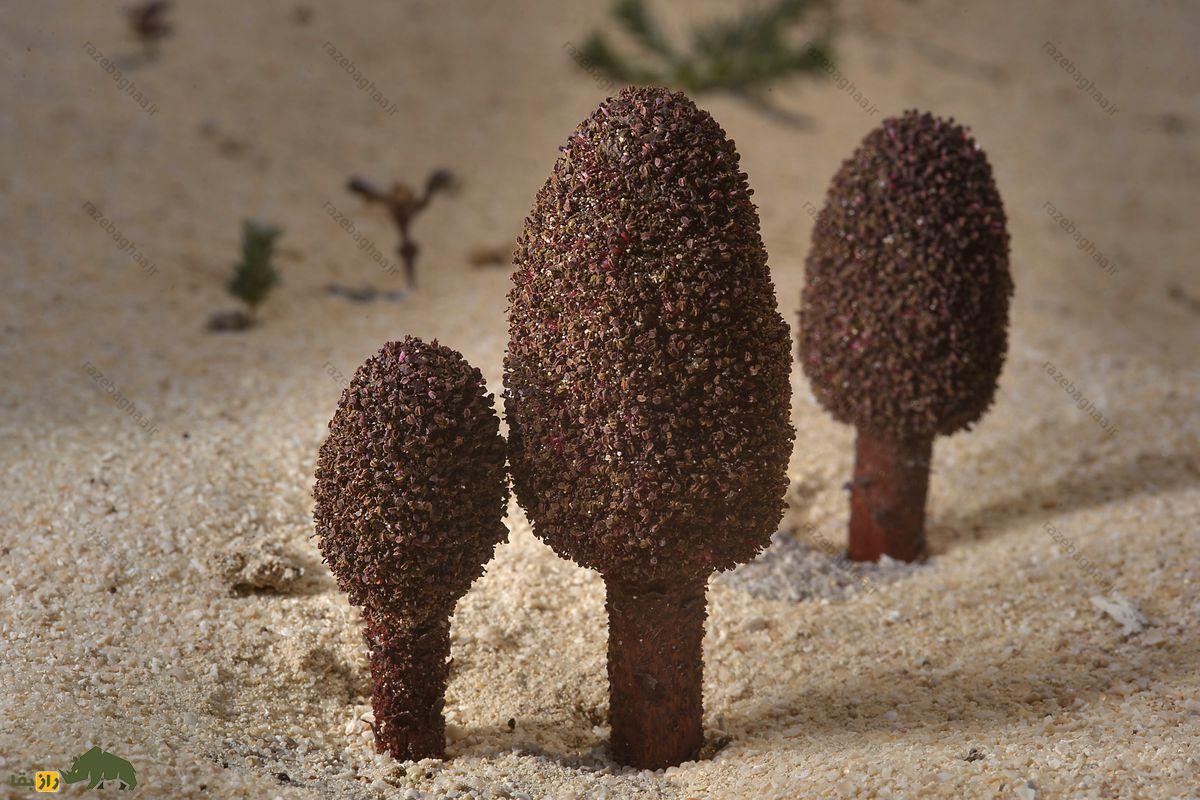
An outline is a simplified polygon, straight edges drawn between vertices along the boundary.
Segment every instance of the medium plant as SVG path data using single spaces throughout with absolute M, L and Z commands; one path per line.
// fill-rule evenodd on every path
M 426 208 L 436 193 L 457 191 L 458 181 L 448 169 L 436 169 L 427 179 L 423 192 L 419 194 L 407 184 L 396 181 L 389 192 L 383 191 L 367 180 L 355 177 L 348 182 L 348 188 L 369 202 L 383 204 L 387 208 L 400 236 L 400 243 L 397 251 L 404 266 L 407 287 L 416 289 L 416 259 L 420 249 L 411 234 L 411 223 Z
M 1006 352 L 1008 310 L 1012 287 L 1008 263 L 1009 241 L 1004 210 L 987 158 L 966 129 L 950 121 L 911 111 L 872 130 L 835 176 L 815 225 L 801 301 L 799 357 L 817 398 L 836 419 L 857 427 L 856 462 L 850 489 L 849 557 L 856 560 L 876 560 L 882 555 L 912 561 L 923 553 L 925 510 L 933 438 L 969 428 L 991 404 Z
M 445 724 L 442 712 L 450 652 L 450 619 L 456 604 L 491 559 L 495 546 L 508 536 L 502 521 L 508 497 L 504 443 L 499 433 L 499 422 L 481 374 L 455 350 L 411 338 L 386 345 L 359 368 L 343 393 L 317 460 L 314 516 L 319 549 L 342 590 L 363 610 L 372 672 L 376 745 L 399 759 L 441 758 L 445 749 Z
M 692 28 L 688 50 L 677 48 L 668 38 L 644 0 L 617 0 L 611 11 L 616 23 L 642 49 L 643 61 L 622 56 L 601 32 L 592 32 L 577 53 L 577 62 L 585 69 L 597 71 L 617 82 L 671 86 L 691 93 L 726 92 L 767 112 L 786 118 L 788 114 L 770 104 L 765 95 L 771 85 L 790 76 L 825 74 L 833 64 L 829 42 L 833 31 L 828 21 L 821 23 L 817 33 L 799 45 L 792 40 L 790 29 L 803 21 L 810 11 L 825 4 L 820 0 L 776 0 L 763 8 Z
M 702 743 L 702 658 L 707 580 L 711 573 L 748 560 L 766 546 L 782 514 L 791 446 L 789 331 L 777 308 L 754 205 L 733 144 L 714 120 L 680 92 L 630 88 L 607 101 L 576 129 L 537 196 L 517 246 L 510 304 L 505 401 L 514 489 L 540 537 L 560 555 L 601 572 L 607 587 L 612 748 L 616 760 L 642 768 L 662 768 L 693 757 Z

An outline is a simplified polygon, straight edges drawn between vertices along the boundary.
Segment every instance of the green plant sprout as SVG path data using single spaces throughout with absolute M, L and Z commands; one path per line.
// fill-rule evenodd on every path
M 795 74 L 825 74 L 833 65 L 831 50 L 832 21 L 823 22 L 819 32 L 800 44 L 790 39 L 787 31 L 817 6 L 825 5 L 824 0 L 778 0 L 762 8 L 738 16 L 696 26 L 690 32 L 691 47 L 684 52 L 670 42 L 644 0 L 617 0 L 611 12 L 618 24 L 658 66 L 627 58 L 616 51 L 601 32 L 592 32 L 575 56 L 578 64 L 585 69 L 598 72 L 621 84 L 663 85 L 697 94 L 723 91 L 781 120 L 800 125 L 805 118 L 772 105 L 765 96 L 768 85 Z
M 279 281 L 279 273 L 271 261 L 277 240 L 284 231 L 272 224 L 248 219 L 243 222 L 242 247 L 242 260 L 235 267 L 227 286 L 229 293 L 246 303 L 246 311 L 220 312 L 209 320 L 209 328 L 213 330 L 240 330 L 253 326 L 256 322 L 256 312 L 271 290 Z

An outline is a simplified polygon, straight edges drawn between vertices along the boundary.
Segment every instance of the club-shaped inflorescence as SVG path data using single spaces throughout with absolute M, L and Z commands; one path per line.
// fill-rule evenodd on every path
M 319 454 L 314 492 L 316 533 L 321 554 L 352 603 L 363 608 L 374 686 L 373 700 L 377 745 L 400 760 L 444 756 L 445 726 L 442 710 L 448 674 L 450 619 L 456 603 L 480 574 L 507 532 L 502 520 L 508 496 L 504 445 L 496 413 L 480 372 L 449 348 L 410 338 L 387 344 L 360 367 L 344 391 Z
M 1006 352 L 1008 308 L 1013 288 L 1008 266 L 1008 236 L 1004 210 L 987 158 L 965 128 L 929 114 L 910 111 L 875 128 L 835 175 L 814 231 L 802 297 L 799 357 L 817 398 L 836 419 L 857 427 L 857 461 L 851 485 L 850 558 L 873 561 L 884 555 L 911 561 L 924 552 L 924 517 L 933 437 L 966 429 L 982 416 L 992 401 Z
M 768 544 L 782 513 L 793 434 L 790 423 L 789 332 L 777 305 L 750 191 L 733 144 L 714 120 L 682 94 L 655 88 L 627 89 L 604 103 L 573 132 L 534 204 L 517 247 L 510 303 L 510 343 L 506 359 L 505 402 L 514 488 L 538 535 L 561 555 L 600 572 L 606 581 L 613 755 L 623 763 L 654 769 L 691 758 L 702 743 L 701 683 L 706 581 L 711 573 L 747 561 Z

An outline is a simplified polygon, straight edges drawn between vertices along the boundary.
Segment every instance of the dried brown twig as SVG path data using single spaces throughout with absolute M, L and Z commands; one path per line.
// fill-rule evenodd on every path
M 397 250 L 404 264 L 407 285 L 411 289 L 416 287 L 415 265 L 419 248 L 412 237 L 410 227 L 415 217 L 428 206 L 433 196 L 440 192 L 454 193 L 460 186 L 455 176 L 448 169 L 440 168 L 433 171 L 427 179 L 423 192 L 419 194 L 408 185 L 398 181 L 393 183 L 390 191 L 385 192 L 367 179 L 352 177 L 347 184 L 348 189 L 371 203 L 380 203 L 386 206 L 400 235 L 400 243 Z

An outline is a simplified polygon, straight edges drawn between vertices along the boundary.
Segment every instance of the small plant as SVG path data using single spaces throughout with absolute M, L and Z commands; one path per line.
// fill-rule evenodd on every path
M 1013 289 L 1008 264 L 1009 239 L 1004 210 L 987 158 L 965 129 L 945 119 L 910 111 L 873 130 L 835 176 L 815 225 L 802 297 L 799 356 L 816 397 L 837 420 L 857 426 L 856 465 L 850 488 L 849 557 L 873 561 L 884 555 L 911 562 L 923 553 L 925 509 L 933 438 L 969 428 L 990 406 L 1005 356 L 1009 300 Z
M 608 663 L 613 756 L 622 763 L 654 770 L 693 758 L 702 743 L 702 657 L 707 581 L 711 573 L 749 560 L 766 546 L 782 515 L 794 431 L 790 424 L 790 351 L 788 327 L 779 313 L 749 187 L 733 144 L 712 117 L 681 93 L 630 87 L 605 103 L 575 130 L 537 197 L 517 246 L 510 302 L 510 340 L 505 363 L 505 404 L 514 488 L 538 535 L 560 555 L 601 572 L 606 584 L 609 621 Z
M 400 243 L 397 251 L 404 266 L 407 286 L 411 289 L 416 289 L 416 260 L 419 248 L 411 234 L 410 226 L 414 219 L 428 206 L 434 195 L 440 192 L 452 193 L 458 189 L 458 181 L 448 169 L 436 169 L 427 179 L 423 192 L 419 194 L 407 184 L 394 182 L 390 192 L 384 192 L 367 180 L 354 177 L 348 183 L 348 188 L 368 202 L 384 204 L 388 210 L 400 236 Z
M 808 12 L 824 4 L 821 0 L 778 0 L 760 9 L 692 29 L 690 50 L 682 51 L 669 41 L 644 0 L 617 0 L 611 12 L 617 23 L 650 59 L 653 65 L 623 57 L 600 32 L 592 32 L 578 52 L 576 60 L 585 69 L 597 71 L 618 83 L 671 86 L 691 93 L 726 92 L 769 113 L 796 123 L 801 119 L 771 105 L 765 94 L 770 85 L 791 75 L 824 74 L 832 65 L 829 41 L 832 34 L 831 23 L 823 22 L 818 33 L 799 45 L 789 38 L 789 28 L 801 22 Z
M 271 262 L 276 242 L 283 230 L 267 223 L 246 219 L 243 223 L 242 250 L 242 260 L 237 264 L 227 286 L 228 292 L 246 304 L 246 311 L 220 312 L 209 320 L 209 328 L 215 330 L 240 330 L 253 326 L 257 320 L 256 314 L 259 306 L 279 280 L 278 272 Z
M 450 619 L 456 603 L 482 571 L 508 533 L 502 521 L 507 501 L 504 442 L 499 433 L 499 422 L 481 374 L 452 349 L 410 338 L 387 344 L 359 368 L 342 395 L 317 461 L 314 517 L 320 552 L 350 602 L 363 608 L 374 688 L 375 739 L 378 748 L 401 760 L 444 757 L 445 721 L 442 713 L 450 653 Z
M 150 0 L 126 9 L 127 18 L 132 31 L 143 47 L 143 58 L 148 61 L 158 56 L 158 43 L 170 33 L 172 29 L 165 17 L 172 4 L 167 0 Z

